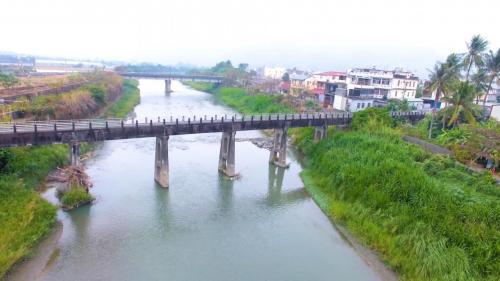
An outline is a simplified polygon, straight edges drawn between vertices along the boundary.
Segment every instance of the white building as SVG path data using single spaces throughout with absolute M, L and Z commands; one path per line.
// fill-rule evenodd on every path
M 333 108 L 339 110 L 351 112 L 355 112 L 363 110 L 370 107 L 374 107 L 375 98 L 369 97 L 350 96 L 348 97 L 341 95 L 335 95 L 335 97 L 333 103 Z
M 349 96 L 365 96 L 369 97 L 382 98 L 388 96 L 391 89 L 391 83 L 393 76 L 393 72 L 391 71 L 380 70 L 373 68 L 356 68 L 348 70 L 347 81 L 347 91 Z
M 494 81 L 492 84 L 491 89 L 488 94 L 486 101 L 494 104 L 499 103 L 497 100 L 498 97 L 500 97 L 500 86 L 498 83 L 498 81 Z
M 266 67 L 268 66 L 264 67 L 263 75 L 268 78 L 275 79 L 282 79 L 283 75 L 287 72 L 287 69 L 282 67 Z
M 398 70 L 390 71 L 373 68 L 356 68 L 348 70 L 347 79 L 347 91 L 349 96 L 356 96 L 393 99 L 392 98 L 403 100 L 409 98 L 415 98 L 417 86 L 418 86 L 418 77 L 411 73 Z
M 415 98 L 416 96 L 416 91 L 418 86 L 419 80 L 416 76 L 409 72 L 404 72 L 400 71 L 398 72 L 394 72 L 391 85 L 391 89 L 387 98 L 390 99 L 400 99 L 400 100 L 404 99 Z

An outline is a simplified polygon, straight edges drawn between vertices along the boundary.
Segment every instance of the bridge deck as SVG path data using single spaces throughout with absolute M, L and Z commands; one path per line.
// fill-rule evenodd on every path
M 159 73 L 127 72 L 118 72 L 118 74 L 124 77 L 137 78 L 160 79 L 164 79 L 187 80 L 199 81 L 216 82 L 222 82 L 225 78 L 221 76 L 207 75 L 200 75 L 178 74 Z
M 0 123 L 0 147 L 34 145 L 57 143 L 68 143 L 72 141 L 79 141 L 88 142 L 119 139 L 151 137 L 166 135 L 176 135 L 248 130 L 261 130 L 265 129 L 303 127 L 333 125 L 346 125 L 352 122 L 352 114 L 274 114 L 239 116 L 220 116 L 197 118 L 175 118 L 171 117 L 167 119 L 156 118 L 155 120 L 149 119 L 143 122 L 129 120 L 113 119 L 58 120 L 15 123 Z M 424 117 L 424 113 L 418 112 L 407 112 L 405 113 L 392 113 L 393 117 L 401 116 L 412 122 L 420 120 Z

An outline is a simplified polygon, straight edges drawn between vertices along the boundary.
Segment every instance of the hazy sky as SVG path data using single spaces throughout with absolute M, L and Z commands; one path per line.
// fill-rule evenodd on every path
M 211 65 L 220 60 L 231 59 L 234 63 L 247 62 L 254 66 L 262 65 L 296 67 L 320 70 L 343 70 L 349 67 L 375 65 L 388 68 L 399 66 L 422 73 L 438 59 L 444 59 L 449 52 L 464 52 L 466 42 L 473 34 L 480 33 L 490 41 L 490 49 L 500 48 L 500 0 L 445 0 L 378 0 L 306 0 L 302 1 L 288 0 L 121 0 L 117 1 L 101 0 L 0 0 L 0 51 L 7 51 L 50 56 L 146 61 L 162 63 L 189 63 L 199 65 Z

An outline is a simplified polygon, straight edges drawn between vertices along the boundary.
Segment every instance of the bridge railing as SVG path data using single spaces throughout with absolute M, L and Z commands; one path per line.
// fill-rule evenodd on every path
M 152 118 L 152 119 L 145 118 L 141 120 L 135 118 L 121 119 L 114 118 L 106 119 L 90 119 L 68 120 L 27 121 L 21 122 L 6 122 L 0 123 L 0 134 L 5 133 L 27 132 L 68 131 L 111 128 L 140 126 L 141 127 L 155 125 L 180 125 L 218 123 L 243 122 L 261 122 L 281 120 L 286 120 L 290 121 L 294 120 L 311 119 L 350 119 L 354 115 L 351 113 L 305 113 L 300 114 L 286 113 L 274 113 L 269 114 L 264 114 L 242 115 L 238 114 L 230 115 L 227 114 L 210 116 L 206 115 L 180 116 L 174 118 L 173 116 Z M 424 112 L 411 111 L 413 112 L 392 112 L 391 117 L 405 117 L 413 115 L 424 116 Z

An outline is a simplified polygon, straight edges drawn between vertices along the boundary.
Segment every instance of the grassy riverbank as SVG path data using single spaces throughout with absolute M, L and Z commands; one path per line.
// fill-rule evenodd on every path
M 140 103 L 140 92 L 138 86 L 138 80 L 125 79 L 123 83 L 123 90 L 121 98 L 115 103 L 110 107 L 107 110 L 104 115 L 107 117 L 124 118 L 132 111 L 134 107 Z
M 384 261 L 405 280 L 496 280 L 500 274 L 499 240 L 500 234 L 500 195 L 498 187 L 490 175 L 472 173 L 452 159 L 427 153 L 420 148 L 402 141 L 400 129 L 395 128 L 385 111 L 369 110 L 357 114 L 350 130 L 333 133 L 318 144 L 312 144 L 312 128 L 293 130 L 294 142 L 306 155 L 308 164 L 302 175 L 307 190 L 328 216 L 344 226 L 368 247 L 377 251 Z M 265 113 L 270 106 L 260 107 L 259 98 L 245 94 L 243 90 L 226 90 L 222 88 L 210 90 L 224 102 L 242 112 Z
M 50 171 L 68 164 L 68 149 L 66 145 L 53 145 L 46 146 L 0 149 L 0 280 L 14 263 L 29 255 L 35 245 L 50 232 L 56 221 L 56 214 L 57 208 L 41 198 L 36 191 Z M 136 81 L 126 79 L 123 83 L 123 95 L 120 91 L 118 101 L 108 109 L 107 116 L 123 117 L 136 105 L 139 98 L 139 92 Z M 82 194 L 71 194 L 65 200 L 70 205 L 75 204 L 75 200 L 90 199 Z M 89 149 L 85 144 L 82 148 L 82 153 Z M 93 89 L 97 93 L 101 91 Z
M 293 112 L 293 108 L 287 105 L 280 103 L 282 97 L 279 95 L 274 95 L 260 94 L 248 95 L 244 89 L 231 87 L 216 87 L 213 83 L 199 82 L 183 82 L 187 85 L 197 90 L 208 92 L 215 95 L 223 102 L 229 106 L 244 114 L 261 113 L 289 113 Z

